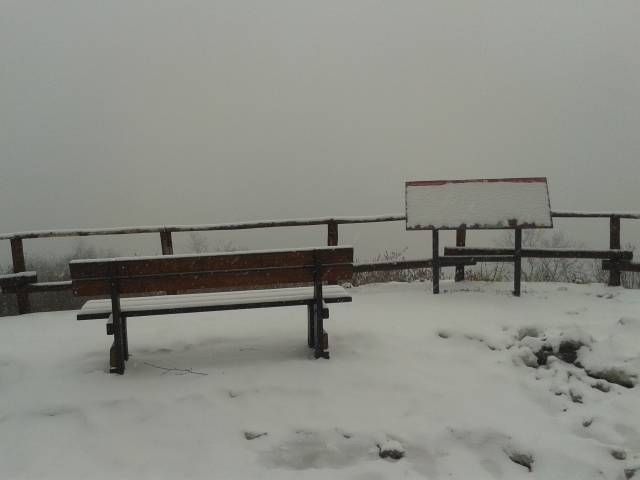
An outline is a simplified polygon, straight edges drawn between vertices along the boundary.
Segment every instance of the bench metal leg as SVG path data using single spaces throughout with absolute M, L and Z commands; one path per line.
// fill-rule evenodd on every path
M 314 303 L 313 305 L 308 305 L 308 347 L 316 349 L 316 332 L 318 332 L 316 325 L 315 314 L 316 307 Z M 323 329 L 320 338 L 320 347 L 323 352 L 322 355 L 323 358 L 328 358 L 328 352 L 324 352 L 328 349 L 328 333 Z M 329 318 L 329 311 L 327 307 L 323 306 L 320 317 L 322 325 L 322 320 Z M 317 355 L 316 358 L 320 358 Z
M 110 373 L 124 374 L 124 356 L 122 353 L 122 348 L 118 340 L 118 336 L 114 334 L 114 339 L 112 345 L 110 349 Z
M 308 348 L 314 348 L 315 344 L 315 340 L 314 309 L 315 308 L 313 304 L 307 305 L 308 315 Z
M 314 322 L 314 357 L 329 359 L 328 344 L 328 336 L 323 327 L 323 321 L 327 310 L 324 306 L 322 291 L 322 284 L 320 281 L 316 281 L 314 287 L 314 306 L 313 310 Z
M 126 360 L 128 360 L 129 355 L 128 346 L 127 322 L 126 316 L 123 316 L 123 336 Z M 106 325 L 106 331 L 107 335 L 114 335 L 115 329 L 113 319 L 113 315 L 110 315 Z
M 321 343 L 321 347 L 323 350 L 323 358 L 329 359 L 329 351 L 328 353 L 329 346 L 328 339 L 328 335 L 327 331 L 323 329 L 322 332 Z
M 319 315 L 318 310 L 314 305 L 314 316 L 315 324 L 314 331 L 315 329 L 314 348 L 314 358 L 322 358 L 329 359 L 330 357 L 328 349 L 328 333 L 324 330 L 323 321 L 322 308 L 319 309 Z
M 124 357 L 127 362 L 129 358 L 128 340 L 127 325 L 127 319 L 125 315 L 122 315 L 122 328 L 123 330 L 122 335 L 123 341 Z
M 117 283 L 115 280 L 112 284 L 111 294 L 112 306 L 112 315 L 114 340 L 110 352 L 110 372 L 113 373 L 123 374 L 125 370 L 125 361 L 126 357 L 125 352 L 125 328 L 122 314 L 121 314 L 119 293 Z
M 124 360 L 128 360 L 129 356 L 126 323 L 126 317 L 123 317 L 123 333 L 121 337 L 116 334 L 116 330 L 115 323 L 113 319 L 113 315 L 111 315 L 108 320 L 106 326 L 106 331 L 107 335 L 112 335 L 114 338 L 110 351 L 110 369 L 111 373 L 121 373 L 119 370 L 119 366 L 120 348 L 118 344 L 118 338 L 122 338 L 124 356 Z
M 125 362 L 126 358 L 125 349 L 125 344 L 123 334 L 122 323 L 114 320 L 114 339 L 110 351 L 110 373 L 114 373 L 123 374 L 125 370 Z

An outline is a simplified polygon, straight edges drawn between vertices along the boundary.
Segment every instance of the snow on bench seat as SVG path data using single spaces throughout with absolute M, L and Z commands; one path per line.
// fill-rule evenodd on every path
M 223 310 L 238 308 L 254 308 L 280 306 L 309 305 L 314 299 L 314 287 L 290 287 L 292 288 L 268 289 L 178 295 L 168 295 L 121 298 L 121 310 L 127 317 L 138 316 Z M 111 313 L 111 299 L 106 299 L 89 301 L 84 304 L 77 315 L 77 320 L 101 319 L 108 318 Z M 323 300 L 327 303 L 350 302 L 351 297 L 342 286 L 335 285 L 323 286 Z

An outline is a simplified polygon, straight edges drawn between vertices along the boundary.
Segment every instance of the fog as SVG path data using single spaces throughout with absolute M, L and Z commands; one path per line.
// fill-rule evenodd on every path
M 363 1 L 86 1 L 0 1 L 0 233 L 44 229 L 204 223 L 327 216 L 403 213 L 405 181 L 448 178 L 547 176 L 554 210 L 640 211 L 640 3 L 636 1 Z M 405 231 L 402 223 L 341 228 L 341 242 L 355 243 L 359 258 L 371 256 L 382 250 L 409 247 L 409 257 L 428 253 L 429 234 Z M 206 235 L 213 244 L 230 241 L 247 248 L 323 244 L 327 233 L 318 227 Z M 555 222 L 571 236 L 590 245 L 606 247 L 609 239 L 606 220 Z M 146 253 L 160 251 L 156 235 L 107 240 L 105 245 L 127 252 Z M 27 240 L 27 254 L 71 249 L 73 240 Z M 640 221 L 624 221 L 622 241 L 640 244 Z M 5 240 L 0 247 L 0 262 L 8 260 L 9 246 Z M 184 236 L 177 238 L 178 248 L 186 248 Z

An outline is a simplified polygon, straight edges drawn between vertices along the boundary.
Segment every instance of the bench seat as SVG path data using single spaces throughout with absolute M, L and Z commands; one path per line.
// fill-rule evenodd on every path
M 290 288 L 268 289 L 174 295 L 167 295 L 121 298 L 121 310 L 123 315 L 127 317 L 197 312 L 284 306 L 307 305 L 314 303 L 314 287 L 291 287 Z M 106 319 L 112 314 L 112 304 L 110 299 L 90 300 L 83 305 L 77 315 L 77 320 Z M 352 298 L 343 287 L 336 285 L 328 285 L 323 288 L 323 299 L 325 303 L 335 303 L 350 302 Z

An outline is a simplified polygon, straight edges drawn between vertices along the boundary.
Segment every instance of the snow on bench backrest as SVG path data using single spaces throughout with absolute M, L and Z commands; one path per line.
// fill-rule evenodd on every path
M 546 178 L 512 178 L 504 179 L 451 180 L 431 181 L 412 181 L 406 183 L 406 230 L 457 229 L 461 227 L 472 229 L 530 228 L 549 228 L 553 226 Z

